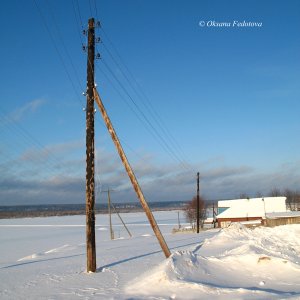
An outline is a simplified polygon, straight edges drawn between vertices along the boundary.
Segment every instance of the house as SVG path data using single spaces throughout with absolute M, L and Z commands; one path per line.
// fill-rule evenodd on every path
M 245 224 L 254 225 L 260 225 L 264 223 L 266 219 L 266 215 L 272 213 L 282 213 L 287 211 L 286 206 L 286 197 L 265 197 L 261 198 L 253 198 L 230 200 L 226 200 L 218 201 L 218 215 L 216 216 L 219 227 L 227 227 L 233 222 L 240 222 Z

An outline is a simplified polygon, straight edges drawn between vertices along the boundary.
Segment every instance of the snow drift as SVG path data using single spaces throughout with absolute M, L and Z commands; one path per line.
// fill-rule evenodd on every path
M 272 228 L 259 227 L 254 229 L 249 229 L 239 224 L 235 224 L 221 231 L 213 237 L 205 240 L 203 244 L 191 250 L 175 252 L 168 260 L 157 267 L 153 270 L 148 272 L 141 278 L 132 282 L 126 290 L 128 294 L 137 295 L 141 298 L 145 298 L 149 295 L 163 297 L 167 299 L 210 299 L 214 298 L 221 299 L 267 299 L 300 298 L 300 268 L 299 264 L 300 242 L 300 225 L 289 225 Z

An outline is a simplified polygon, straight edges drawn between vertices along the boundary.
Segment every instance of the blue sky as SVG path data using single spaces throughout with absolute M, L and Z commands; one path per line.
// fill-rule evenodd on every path
M 1 91 L 0 115 L 1 157 L 0 204 L 84 203 L 85 149 L 85 98 L 80 94 L 85 90 L 86 74 L 86 55 L 81 49 L 81 40 L 86 42 L 81 30 L 91 15 L 100 19 L 103 28 L 96 31 L 103 42 L 96 46 L 102 58 L 96 61 L 96 81 L 105 105 L 119 135 L 124 144 L 124 148 L 149 201 L 190 199 L 195 193 L 195 177 L 198 170 L 201 174 L 201 191 L 207 199 L 233 198 L 244 192 L 253 197 L 258 191 L 266 195 L 273 187 L 299 189 L 300 144 L 299 105 L 300 51 L 300 1 L 126 1 L 70 0 L 62 1 L 32 0 L 28 1 L 6 1 L 1 4 L 0 16 L 2 44 L 0 49 L 1 67 L 0 73 Z M 96 113 L 97 186 L 116 188 L 115 201 L 137 201 L 101 119 L 100 113 Z M 208 27 L 210 21 L 231 23 L 242 21 L 263 23 L 261 27 Z M 154 138 L 149 127 L 142 113 L 161 136 Z M 105 201 L 100 193 L 97 201 Z M 132 99 L 139 108 L 136 112 Z M 198 26 L 202 20 L 206 26 Z M 77 2 L 81 12 L 78 16 Z

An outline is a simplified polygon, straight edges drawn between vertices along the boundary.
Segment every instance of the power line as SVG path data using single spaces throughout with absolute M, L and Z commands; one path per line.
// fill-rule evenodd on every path
M 72 2 L 74 15 L 78 26 L 79 26 L 79 31 L 80 41 L 83 45 L 83 41 L 81 37 L 82 36 L 81 34 L 80 27 L 83 29 L 82 19 L 81 16 L 78 1 L 73 0 Z M 137 156 L 143 159 L 131 146 L 122 139 L 122 141 L 127 148 Z M 58 27 L 55 20 L 55 23 L 58 33 L 59 31 Z M 106 127 L 100 122 L 98 123 L 106 129 Z M 64 42 L 63 45 L 67 53 L 69 52 L 67 51 Z M 95 3 L 94 1 L 96 12 L 97 10 L 96 1 Z M 69 54 L 68 54 L 70 61 L 71 59 L 71 58 Z M 76 8 L 79 11 L 77 12 L 76 13 Z M 63 40 L 61 36 L 60 34 L 61 41 L 62 40 Z M 74 69 L 75 69 L 74 65 L 72 64 Z M 54 18 L 53 14 L 52 17 Z M 78 17 L 77 15 L 78 12 Z M 79 20 L 78 18 L 79 15 Z M 80 25 L 79 23 L 80 21 Z M 112 85 L 112 82 L 111 83 Z M 82 89 L 83 91 L 83 88 Z
M 114 78 L 118 83 L 124 92 L 133 104 L 136 109 L 142 116 L 142 119 L 140 116 L 139 119 L 143 121 L 142 122 L 144 125 L 146 121 L 146 123 L 152 131 L 149 131 L 155 138 L 171 156 L 181 164 L 185 168 L 184 164 L 168 144 L 162 136 L 154 126 L 149 119 L 134 100 L 124 86 L 104 60 L 102 60 L 103 63 L 108 70 Z M 134 110 L 134 112 L 138 117 L 138 115 Z M 124 99 L 123 96 L 122 99 Z M 126 103 L 128 103 L 127 100 Z
M 82 47 L 84 44 L 82 37 L 82 33 L 81 35 L 83 29 L 82 28 L 82 22 L 80 26 L 80 20 L 78 18 L 77 14 L 74 0 L 72 0 L 72 5 L 75 18 L 76 26 L 78 25 L 77 30 L 78 28 L 79 39 L 81 43 Z
M 96 0 L 94 0 L 94 4 L 96 16 L 97 20 L 99 20 L 98 16 L 98 12 Z
M 82 20 L 81 16 L 80 11 L 78 0 L 72 0 L 73 8 L 74 13 L 77 24 L 78 24 L 80 28 L 80 25 L 82 30 L 83 30 Z M 124 139 L 121 139 L 122 143 L 133 153 L 138 157 L 141 159 L 143 159 L 143 157 L 138 154 Z M 119 94 L 122 98 L 123 97 L 108 76 L 104 73 L 102 69 L 99 68 L 101 72 L 102 72 L 109 82 L 113 87 Z M 94 3 L 97 18 L 99 21 L 98 14 L 97 3 L 95 0 Z M 105 125 L 102 123 L 101 123 L 99 119 L 95 119 L 98 120 L 100 125 L 104 128 L 106 129 Z M 75 5 L 76 4 L 78 12 L 79 19 L 78 21 Z M 81 37 L 81 32 L 79 32 L 80 37 Z M 80 40 L 82 43 L 82 38 L 80 38 Z M 78 23 L 79 21 L 80 23 L 79 25 Z
M 176 155 L 180 156 L 183 161 L 188 161 L 185 156 L 186 156 L 183 151 L 181 147 L 169 130 L 165 123 L 154 108 L 149 99 L 143 90 L 141 86 L 136 80 L 131 72 L 125 63 L 115 46 L 112 42 L 108 35 L 105 31 L 102 26 L 101 29 L 105 36 L 108 41 L 114 50 L 114 51 L 127 72 L 130 76 L 139 90 L 139 93 L 129 78 L 123 70 L 123 69 L 107 46 L 103 42 L 103 46 L 126 80 L 139 99 L 141 99 L 143 104 L 153 119 L 164 135 L 172 145 L 172 147 L 176 149 L 179 153 Z M 191 169 L 193 169 L 190 163 L 184 163 Z
M 124 86 L 115 75 L 110 68 L 105 62 L 103 63 L 107 66 L 106 67 L 117 81 L 125 93 L 129 98 L 135 107 L 143 117 L 143 118 L 151 129 L 155 136 L 160 140 L 160 144 L 163 145 L 164 149 L 176 159 L 180 164 L 185 165 L 185 164 L 172 149 L 165 140 L 162 136 L 157 130 L 152 123 L 141 109 L 133 99 Z M 54 45 L 66 71 L 75 91 L 75 87 L 62 57 L 59 51 L 54 39 L 42 13 L 41 9 L 38 6 L 35 0 L 34 1 L 44 21 L 45 26 Z M 91 2 L 89 1 L 90 9 L 92 13 L 91 5 Z M 80 11 L 80 10 L 78 10 L 80 18 L 81 20 Z M 77 0 L 77 5 L 79 9 L 79 6 L 78 2 Z M 64 47 L 66 51 L 66 48 L 64 44 L 63 44 Z M 56 23 L 55 21 L 56 27 L 58 27 Z M 75 68 L 72 62 L 72 66 Z M 71 59 L 69 55 L 68 55 L 70 60 Z M 96 8 L 96 4 L 95 2 L 95 6 Z M 128 82 L 129 80 L 127 76 Z M 68 53 L 67 50 L 66 53 Z
M 181 164 L 186 168 L 191 168 L 183 161 L 185 160 L 183 157 L 179 158 L 183 154 L 178 155 L 170 148 L 168 144 L 157 130 L 145 115 L 144 113 L 137 104 L 132 98 L 124 87 L 105 62 L 104 63 L 109 71 L 125 92 L 134 104 L 136 108 L 143 116 L 146 121 L 150 127 L 154 131 L 156 136 L 158 136 L 161 141 L 160 143 L 166 151 L 170 154 Z M 125 78 L 138 97 L 140 96 L 137 91 L 131 83 L 128 77 L 114 58 L 112 54 L 105 44 L 103 44 L 104 47 L 109 54 L 112 59 L 118 67 Z M 171 136 L 167 129 L 165 125 L 161 125 L 157 120 L 153 112 L 157 114 L 152 106 L 152 111 L 147 106 L 144 101 L 145 107 L 152 116 L 152 117 L 158 125 L 158 126 L 163 132 L 165 136 Z M 120 59 L 122 60 L 119 54 L 103 28 L 101 27 L 102 30 L 111 44 L 114 48 Z M 174 142 L 174 137 L 173 139 L 169 137 L 169 141 L 173 146 L 173 147 L 178 149 L 178 143 Z M 98 18 L 98 12 L 96 0 L 94 0 L 94 4 L 97 18 Z M 122 62 L 133 79 L 134 78 L 126 65 Z M 110 80 L 109 80 L 115 90 L 117 90 Z M 134 112 L 138 117 L 141 121 L 141 118 Z M 127 105 L 129 103 L 126 101 Z M 179 151 L 180 153 L 180 148 Z
M 78 95 L 81 94 L 77 92 L 74 83 L 68 70 L 64 60 L 56 44 L 55 40 L 52 35 L 49 27 L 47 24 L 46 18 L 44 16 L 41 9 L 37 3 L 37 1 L 35 0 L 33 0 L 37 9 L 39 13 L 43 23 L 50 38 L 55 49 L 64 68 L 70 82 L 76 95 L 78 100 L 81 105 L 83 105 L 83 104 L 82 100 L 81 100 Z
M 52 172 L 52 168 L 55 169 L 61 164 L 61 161 L 56 158 L 50 150 L 43 145 L 29 132 L 6 113 L 2 107 L 0 107 L 0 112 L 3 116 L 1 119 L 3 120 L 2 124 L 9 130 L 21 137 L 26 144 L 34 149 L 38 149 L 48 160 L 40 161 L 45 165 L 43 166 Z M 26 156 L 28 160 L 34 163 L 38 161 L 36 154 L 28 152 Z M 22 147 L 12 147 L 10 152 L 15 151 Z M 23 145 L 18 139 L 13 143 L 23 146 Z M 1 131 L 2 135 L 5 131 Z M 39 158 L 41 160 L 44 158 Z
M 49 0 L 46 1 L 46 2 L 48 5 L 49 10 L 53 21 L 57 32 L 58 34 L 58 36 L 67 56 L 74 71 L 75 76 L 78 82 L 79 87 L 80 85 L 81 90 L 83 90 L 83 88 L 78 74 L 77 69 L 76 69 L 72 59 L 66 46 L 63 38 L 61 34 L 61 32 L 58 25 L 53 12 L 50 6 L 49 1 Z
M 79 19 L 80 20 L 81 30 L 83 30 L 84 29 L 83 24 L 83 23 L 80 11 L 80 7 L 78 1 L 79 0 L 74 0 L 77 7 Z
M 151 104 L 150 99 L 148 102 L 142 101 L 146 109 L 153 119 L 159 128 L 164 134 L 168 139 L 168 140 L 176 150 L 182 153 L 178 155 L 181 157 L 181 160 L 185 161 L 184 155 L 181 150 L 176 141 L 167 128 L 165 124 L 162 123 L 162 121 L 157 112 L 156 112 Z M 120 65 L 113 56 L 111 52 L 106 46 L 103 42 L 103 45 L 106 50 L 110 56 L 111 58 L 117 66 L 128 83 L 139 99 L 144 99 L 141 97 L 141 93 L 139 93 L 130 80 L 126 74 L 122 69 Z
M 87 1 L 89 2 L 89 6 L 91 17 L 93 16 L 92 5 L 91 4 L 91 0 Z

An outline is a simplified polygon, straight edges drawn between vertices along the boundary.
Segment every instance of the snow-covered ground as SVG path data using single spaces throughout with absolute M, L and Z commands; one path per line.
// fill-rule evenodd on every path
M 85 216 L 51 217 L 45 218 L 0 220 L 0 299 L 287 299 L 300 299 L 300 225 L 289 225 L 272 228 L 262 228 L 248 229 L 240 225 L 221 230 L 217 229 L 205 231 L 199 234 L 183 233 L 171 234 L 172 228 L 177 227 L 177 211 L 154 212 L 158 223 L 173 254 L 169 259 L 165 259 L 143 213 L 130 213 L 121 215 L 134 237 L 130 238 L 115 214 L 113 218 L 115 240 L 110 240 L 107 215 L 97 215 L 97 259 L 98 273 L 88 275 L 85 271 L 86 258 L 85 253 Z

